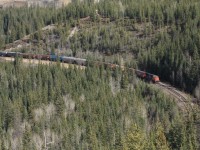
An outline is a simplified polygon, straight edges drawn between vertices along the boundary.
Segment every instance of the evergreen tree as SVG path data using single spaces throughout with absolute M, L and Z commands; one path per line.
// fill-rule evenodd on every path
M 123 149 L 126 150 L 144 150 L 146 146 L 146 141 L 145 136 L 141 129 L 135 124 L 133 124 L 129 130 L 127 132 L 124 138 L 123 143 Z

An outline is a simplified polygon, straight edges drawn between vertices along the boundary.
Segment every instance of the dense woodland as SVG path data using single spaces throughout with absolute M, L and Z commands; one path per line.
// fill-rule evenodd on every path
M 167 97 L 161 92 L 149 85 L 137 79 L 133 73 L 119 70 L 111 70 L 101 67 L 90 66 L 85 70 L 60 68 L 59 64 L 52 66 L 23 66 L 18 58 L 14 63 L 0 63 L 0 133 L 1 137 L 0 141 L 1 149 L 89 149 L 162 149 L 166 150 L 171 149 L 193 150 L 197 149 L 196 135 L 192 117 L 186 119 L 171 98 Z M 0 10 L 0 46 L 2 50 L 9 44 L 22 38 L 26 35 L 30 35 L 30 46 L 21 48 L 21 52 L 46 53 L 61 53 L 66 55 L 124 64 L 130 67 L 138 68 L 159 75 L 162 81 L 167 81 L 183 90 L 188 91 L 200 99 L 200 9 L 200 2 L 196 0 L 167 0 L 163 1 L 157 0 L 102 0 L 98 3 L 93 3 L 93 0 L 86 0 L 82 3 L 77 0 L 62 8 L 17 8 Z M 41 28 L 53 24 L 57 27 L 52 30 L 43 32 Z M 79 28 L 77 32 L 69 38 L 70 31 L 75 27 Z
M 166 150 L 171 149 L 189 149 L 193 150 L 197 149 L 196 135 L 193 121 L 184 117 L 177 107 L 173 100 L 163 94 L 157 89 L 152 88 L 151 86 L 137 79 L 132 72 L 117 70 L 113 71 L 102 67 L 89 66 L 84 70 L 70 68 L 68 69 L 60 67 L 59 63 L 56 65 L 46 66 L 42 65 L 36 66 L 28 66 L 21 64 L 20 59 L 12 63 L 1 63 L 0 68 L 0 97 L 1 101 L 0 106 L 0 137 L 1 135 L 0 143 L 1 149 L 43 149 L 48 147 L 50 149 L 121 149 L 146 149 L 153 150 L 162 149 Z
M 81 51 L 99 52 L 105 54 L 116 54 L 125 53 L 133 56 L 132 60 L 140 69 L 149 71 L 156 74 L 160 75 L 161 79 L 168 81 L 175 85 L 196 95 L 199 96 L 199 89 L 200 85 L 199 81 L 200 67 L 199 69 L 200 37 L 200 12 L 198 8 L 200 8 L 200 2 L 197 0 L 168 0 L 164 1 L 156 0 L 131 0 L 111 1 L 103 0 L 98 3 L 92 3 L 92 0 L 87 0 L 81 3 L 77 0 L 65 7 L 59 9 L 51 8 L 27 8 L 0 10 L 0 44 L 3 48 L 4 44 L 10 43 L 27 35 L 35 32 L 32 38 L 38 40 L 42 39 L 45 40 L 40 30 L 43 27 L 50 24 L 58 24 L 58 28 L 54 32 L 48 34 L 57 34 L 60 38 L 59 42 L 50 45 L 51 51 L 55 48 L 72 50 L 72 56 Z M 69 29 L 77 24 L 81 30 L 77 34 L 68 41 Z M 91 19 L 89 25 L 84 26 L 80 19 L 90 16 Z M 39 48 L 45 51 L 45 47 Z M 108 18 L 103 20 L 101 18 Z
M 32 38 L 38 40 L 43 39 L 44 42 L 47 36 L 43 37 L 40 29 L 46 25 L 57 24 L 58 28 L 52 33 L 48 34 L 57 34 L 60 38 L 59 42 L 52 44 L 48 47 L 38 47 L 44 51 L 56 48 L 71 50 L 74 57 L 79 52 L 99 52 L 105 54 L 118 54 L 122 53 L 131 54 L 133 63 L 141 69 L 160 75 L 161 79 L 170 82 L 175 85 L 199 97 L 199 89 L 200 85 L 199 80 L 200 68 L 199 70 L 200 28 L 200 12 L 198 8 L 200 7 L 200 2 L 196 0 L 168 0 L 164 1 L 154 0 L 151 1 L 147 0 L 135 0 L 129 1 L 125 0 L 117 1 L 103 0 L 98 3 L 93 4 L 91 0 L 83 2 L 76 1 L 61 9 L 49 8 L 27 8 L 0 10 L 0 43 L 1 47 L 34 32 Z M 68 41 L 69 29 L 76 25 L 80 26 L 80 32 Z M 91 19 L 89 25 L 84 26 L 80 19 L 90 16 Z

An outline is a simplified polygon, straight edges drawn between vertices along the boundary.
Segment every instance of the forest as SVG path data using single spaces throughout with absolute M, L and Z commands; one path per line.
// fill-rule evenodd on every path
M 82 149 L 150 149 L 148 150 L 156 149 L 189 149 L 194 150 L 198 148 L 196 137 L 196 132 L 192 117 L 184 117 L 181 111 L 170 97 L 166 97 L 160 90 L 156 89 L 136 78 L 134 73 L 118 69 L 113 71 L 108 68 L 101 67 L 89 66 L 84 70 L 76 69 L 71 67 L 67 69 L 60 67 L 59 62 L 57 64 L 48 66 L 43 65 L 29 66 L 23 65 L 20 59 L 17 59 L 13 62 L 7 63 L 1 63 L 0 68 L 0 134 L 2 138 L 0 140 L 0 149 Z
M 74 69 L 73 67 L 68 69 L 60 67 L 59 61 L 57 65 L 45 66 L 41 65 L 28 67 L 22 64 L 20 58 L 11 63 L 0 62 L 0 133 L 1 137 L 0 141 L 1 149 L 127 149 L 150 149 L 161 149 L 194 150 L 198 149 L 196 137 L 196 132 L 193 122 L 193 117 L 184 117 L 172 98 L 167 96 L 159 90 L 140 80 L 131 72 L 118 69 L 114 70 L 102 67 L 89 66 L 84 70 Z M 27 46 L 17 48 L 16 51 L 41 54 L 55 53 L 59 55 L 72 56 L 115 63 L 142 70 L 158 75 L 162 81 L 167 82 L 176 87 L 191 94 L 200 100 L 200 2 L 196 0 L 101 0 L 97 3 L 92 0 L 75 0 L 68 5 L 59 9 L 52 7 L 41 8 L 37 7 L 4 9 L 0 9 L 0 50 L 5 50 L 8 45 L 27 36 L 31 39 L 27 40 Z M 54 29 L 44 31 L 42 28 L 49 25 L 55 25 Z M 76 27 L 77 31 L 71 37 L 69 32 Z
M 89 52 L 93 53 L 97 52 L 103 55 L 112 55 L 117 54 L 120 56 L 125 53 L 124 62 L 139 68 L 159 75 L 162 80 L 169 82 L 174 85 L 199 97 L 199 90 L 200 86 L 199 79 L 200 70 L 199 66 L 200 40 L 200 10 L 199 12 L 200 2 L 197 0 L 168 0 L 164 1 L 154 0 L 130 0 L 132 1 L 124 0 L 119 1 L 109 0 L 103 0 L 96 4 L 91 0 L 87 0 L 80 2 L 77 0 L 65 7 L 59 9 L 51 8 L 24 8 L 0 10 L 0 43 L 1 47 L 16 40 L 20 39 L 26 35 L 32 34 L 31 38 L 38 41 L 38 50 L 45 52 L 54 51 L 56 47 L 63 50 L 68 54 L 75 56 L 85 56 L 84 54 Z M 55 24 L 59 27 L 49 33 L 42 33 L 40 29 L 43 27 L 51 24 Z M 74 26 L 78 26 L 80 31 L 68 40 L 69 29 Z M 48 44 L 48 39 L 51 34 L 60 36 L 58 42 Z M 80 19 L 90 16 L 89 22 L 84 22 Z M 40 41 L 43 41 L 47 45 L 43 47 Z M 127 60 L 126 56 L 133 56 Z

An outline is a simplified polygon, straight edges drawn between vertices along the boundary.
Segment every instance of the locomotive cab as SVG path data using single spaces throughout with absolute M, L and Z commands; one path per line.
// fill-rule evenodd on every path
M 160 81 L 159 76 L 155 75 L 153 75 L 152 81 L 155 83 Z

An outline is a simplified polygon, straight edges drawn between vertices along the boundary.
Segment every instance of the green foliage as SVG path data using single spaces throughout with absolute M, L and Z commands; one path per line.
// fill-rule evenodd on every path
M 30 133 L 29 129 L 27 129 L 26 125 L 25 127 L 25 132 L 23 134 L 23 140 L 22 138 L 23 148 L 25 150 L 27 150 L 31 148 L 31 131 Z
M 199 81 L 200 68 L 199 67 L 200 32 L 199 28 L 200 24 L 200 10 L 199 12 L 200 3 L 196 0 L 182 0 L 176 1 L 168 0 L 164 1 L 154 0 L 141 0 L 143 1 L 133 0 L 129 1 L 125 0 L 118 1 L 112 0 L 101 0 L 98 4 L 91 1 L 84 1 L 74 1 L 67 6 L 58 9 L 52 8 L 45 8 L 41 9 L 37 7 L 25 8 L 17 8 L 0 10 L 0 46 L 2 47 L 6 44 L 19 39 L 31 33 L 33 38 L 37 40 L 38 46 L 37 51 L 42 51 L 38 49 L 43 49 L 47 52 L 54 48 L 71 50 L 70 55 L 80 56 L 84 52 L 99 52 L 110 55 L 118 53 L 122 53 L 131 54 L 137 63 L 136 65 L 140 68 L 159 75 L 164 80 L 168 81 L 177 86 L 192 93 L 197 86 Z M 46 26 L 52 24 L 58 25 L 57 29 L 47 35 L 43 35 L 41 32 L 42 27 Z M 68 40 L 69 28 L 76 25 L 80 31 Z M 55 35 L 61 38 L 59 42 L 52 42 L 50 48 L 48 44 L 48 36 Z M 89 16 L 91 17 L 88 22 L 80 20 Z M 47 41 L 45 46 L 41 44 L 42 39 Z M 129 63 L 131 60 L 124 60 Z
M 161 124 L 159 124 L 156 126 L 155 141 L 154 140 L 155 147 L 156 149 L 169 150 L 169 146 L 165 136 L 163 126 L 162 128 Z
M 123 89 L 127 89 L 128 87 L 128 82 L 129 84 L 128 80 L 128 76 L 126 70 L 122 75 L 120 85 L 121 83 L 121 88 Z
M 85 70 L 59 68 L 59 64 L 49 67 L 40 65 L 27 67 L 23 66 L 18 57 L 14 63 L 0 63 L 0 119 L 1 149 L 43 149 L 45 144 L 44 131 L 47 135 L 46 142 L 50 149 L 124 149 L 172 149 L 198 149 L 196 141 L 194 126 L 190 123 L 180 122 L 181 118 L 175 104 L 162 94 L 144 83 L 135 79 L 131 73 L 120 70 L 105 70 L 103 66 L 97 67 L 97 64 L 93 64 Z M 164 1 L 156 0 L 124 0 L 120 2 L 113 0 L 103 0 L 99 3 L 94 3 L 89 0 L 82 2 L 78 0 L 65 7 L 57 9 L 53 8 L 17 8 L 0 10 L 0 47 L 19 39 L 29 34 L 39 46 L 38 53 L 42 48 L 48 52 L 59 48 L 65 49 L 68 54 L 79 57 L 90 52 L 94 53 L 93 60 L 107 58 L 109 62 L 115 61 L 142 69 L 159 75 L 162 80 L 168 81 L 192 93 L 199 83 L 200 65 L 200 35 L 200 21 L 199 0 L 168 0 Z M 42 27 L 56 23 L 56 29 L 43 34 Z M 70 28 L 76 26 L 80 30 L 68 39 Z M 12 147 L 16 144 L 9 141 L 19 142 L 17 148 Z M 22 125 L 28 123 L 27 128 L 21 129 Z M 60 40 L 48 40 L 54 36 Z M 89 16 L 89 21 L 82 19 Z M 105 54 L 110 56 L 102 58 Z M 162 125 L 156 123 L 162 121 Z M 134 127 L 130 126 L 135 123 Z
M 146 141 L 145 136 L 141 129 L 135 124 L 133 125 L 132 125 L 130 129 L 127 132 L 124 139 L 123 145 L 123 149 L 126 150 L 144 150 L 146 146 Z
M 189 147 L 196 148 L 195 137 L 195 131 L 192 130 L 192 126 L 185 126 L 184 122 L 180 125 L 189 131 L 181 142 L 173 140 L 170 136 L 166 140 L 163 128 L 159 127 L 153 130 L 158 120 L 163 121 L 168 135 L 172 135 L 178 130 L 170 127 L 173 121 L 175 124 L 180 117 L 178 111 L 172 111 L 177 109 L 174 103 L 164 96 L 158 91 L 156 91 L 144 83 L 135 79 L 131 82 L 127 82 L 131 79 L 132 74 L 128 72 L 125 73 L 127 86 L 122 89 L 120 83 L 123 77 L 124 72 L 119 70 L 117 74 L 107 68 L 89 67 L 84 70 L 74 69 L 71 67 L 67 69 L 59 67 L 59 63 L 55 65 L 47 66 L 40 65 L 36 66 L 24 66 L 20 59 L 10 63 L 1 63 L 0 66 L 0 119 L 0 133 L 4 138 L 0 139 L 2 147 L 6 147 L 9 149 L 14 146 L 20 149 L 38 149 L 46 147 L 54 149 L 84 149 L 88 148 L 93 149 L 123 149 L 153 147 L 166 147 L 168 142 L 171 147 Z M 149 129 L 147 132 L 147 126 Z

